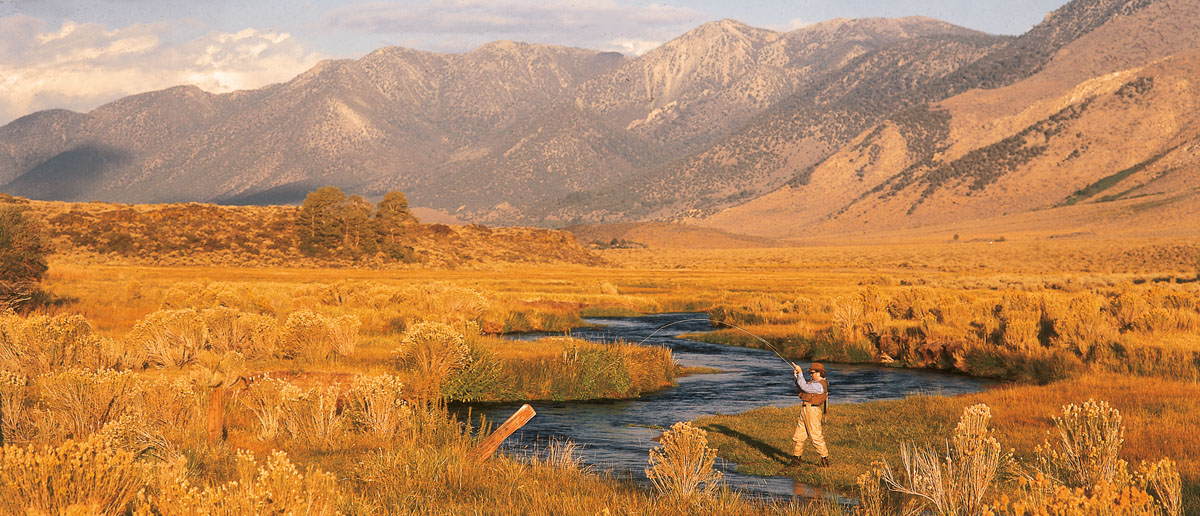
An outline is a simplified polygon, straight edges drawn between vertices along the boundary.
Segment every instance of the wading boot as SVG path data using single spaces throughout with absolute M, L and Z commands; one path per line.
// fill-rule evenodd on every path
M 790 462 L 788 463 L 786 467 L 796 467 L 802 465 L 801 458 L 798 456 L 793 456 Z
M 828 457 L 821 457 L 819 463 L 819 467 L 826 468 L 830 466 L 830 463 Z

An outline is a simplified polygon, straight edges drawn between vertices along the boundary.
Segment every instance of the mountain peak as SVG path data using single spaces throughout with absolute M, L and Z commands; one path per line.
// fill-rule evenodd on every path
M 736 20 L 727 18 L 720 20 L 707 22 L 680 36 L 675 40 L 683 40 L 698 39 L 707 41 L 726 36 L 732 36 L 742 39 L 770 39 L 779 33 L 770 30 L 751 26 Z
M 710 23 L 727 30 L 744 30 L 752 27 L 740 21 L 730 18 L 726 18 Z
M 482 52 L 516 52 L 532 48 L 547 47 L 551 45 L 540 45 L 510 40 L 496 40 L 484 44 L 471 51 L 471 53 Z

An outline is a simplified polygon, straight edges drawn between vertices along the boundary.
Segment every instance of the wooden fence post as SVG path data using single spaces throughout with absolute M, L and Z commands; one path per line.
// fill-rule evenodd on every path
M 214 388 L 210 398 L 210 402 L 207 414 L 207 425 L 208 441 L 210 445 L 214 445 L 218 442 L 224 440 L 226 436 L 225 421 L 225 386 L 219 385 Z
M 536 413 L 530 405 L 524 404 L 498 428 L 467 454 L 476 463 L 484 461 L 494 454 L 504 440 L 534 417 Z

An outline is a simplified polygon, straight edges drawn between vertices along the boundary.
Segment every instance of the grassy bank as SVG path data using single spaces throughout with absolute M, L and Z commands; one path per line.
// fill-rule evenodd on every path
M 531 342 L 490 337 L 481 339 L 474 347 L 475 360 L 447 382 L 445 393 L 449 399 L 457 401 L 500 401 L 625 399 L 672 386 L 678 369 L 668 348 L 653 346 L 642 346 L 625 343 L 596 343 L 565 337 L 546 338 Z
M 853 341 L 840 340 L 828 334 L 806 335 L 790 334 L 788 328 L 762 326 L 752 327 L 758 336 L 766 340 L 784 357 L 796 361 L 802 360 L 851 364 L 885 364 L 896 367 L 950 371 L 973 376 L 1042 384 L 1079 375 L 1091 370 L 1110 372 L 1136 371 L 1139 375 L 1172 378 L 1193 378 L 1198 366 L 1194 365 L 1200 354 L 1141 347 L 1116 351 L 1104 363 L 1086 363 L 1067 351 L 1048 349 L 1018 351 L 995 347 L 975 346 L 960 349 L 952 356 L 936 350 L 918 360 L 883 360 L 871 342 L 865 339 Z M 683 338 L 712 343 L 770 350 L 763 342 L 738 330 L 718 330 L 710 332 L 684 335 Z
M 1006 386 L 975 394 L 952 397 L 914 396 L 901 400 L 848 405 L 836 404 L 836 385 L 832 386 L 833 400 L 824 429 L 833 464 L 829 469 L 816 468 L 816 455 L 809 443 L 803 467 L 786 468 L 799 407 L 759 409 L 736 415 L 721 415 L 697 419 L 696 424 L 709 432 L 709 440 L 722 457 L 737 463 L 740 471 L 750 474 L 791 476 L 805 483 L 851 492 L 858 475 L 870 468 L 873 461 L 884 459 L 894 466 L 900 463 L 900 442 L 941 445 L 949 436 L 964 408 L 981 402 L 992 408 L 993 426 L 1004 449 L 1014 449 L 1018 458 L 1027 457 L 1045 439 L 1053 440 L 1051 416 L 1059 414 L 1060 407 L 1092 398 L 1108 401 L 1122 413 L 1127 428 L 1121 456 L 1134 465 L 1166 456 L 1176 461 L 1183 478 L 1188 514 L 1200 510 L 1200 437 L 1194 430 L 1200 427 L 1200 409 L 1195 402 L 1200 383 L 1113 375 L 1086 375 L 1077 379 L 1040 386 Z
M 855 363 L 879 362 L 908 367 L 950 370 L 972 375 L 1041 383 L 1072 377 L 1089 370 L 1193 380 L 1200 378 L 1200 288 L 1192 282 L 1167 282 L 1160 284 L 1102 282 L 1031 285 L 974 284 L 941 280 L 923 286 L 865 285 L 833 298 L 760 294 L 734 303 L 719 304 L 709 312 L 715 324 L 737 325 L 768 340 L 784 354 L 793 358 Z M 762 347 L 754 338 L 737 329 L 726 329 L 694 337 L 711 342 Z

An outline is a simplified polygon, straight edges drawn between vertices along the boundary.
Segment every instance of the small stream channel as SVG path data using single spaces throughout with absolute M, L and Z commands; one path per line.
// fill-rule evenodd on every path
M 593 318 L 585 321 L 603 328 L 584 328 L 571 333 L 576 337 L 605 342 L 621 340 L 638 343 L 666 324 L 677 323 L 649 338 L 644 344 L 668 346 L 680 365 L 718 368 L 722 373 L 694 375 L 677 379 L 679 386 L 631 400 L 584 402 L 532 402 L 538 415 L 505 442 L 504 451 L 515 454 L 533 453 L 555 439 L 569 439 L 583 448 L 579 455 L 584 463 L 644 482 L 649 450 L 657 444 L 652 439 L 660 433 L 675 422 L 692 420 L 705 415 L 738 413 L 765 406 L 789 406 L 799 403 L 789 366 L 769 351 L 678 339 L 681 334 L 712 330 L 707 321 L 681 322 L 686 319 L 707 319 L 705 313 L 672 313 L 629 318 Z M 827 364 L 831 389 L 831 413 L 840 404 L 900 398 L 912 393 L 953 394 L 977 392 L 995 383 L 988 380 L 934 372 L 863 365 Z M 734 471 L 736 464 L 718 459 L 727 484 L 755 496 L 786 497 L 797 495 L 810 498 L 824 495 L 787 477 L 764 477 L 744 475 Z M 463 416 L 469 407 L 475 419 L 480 415 L 497 425 L 514 412 L 522 403 L 464 405 L 456 408 Z M 521 339 L 537 339 L 547 334 L 525 334 L 512 336 Z

